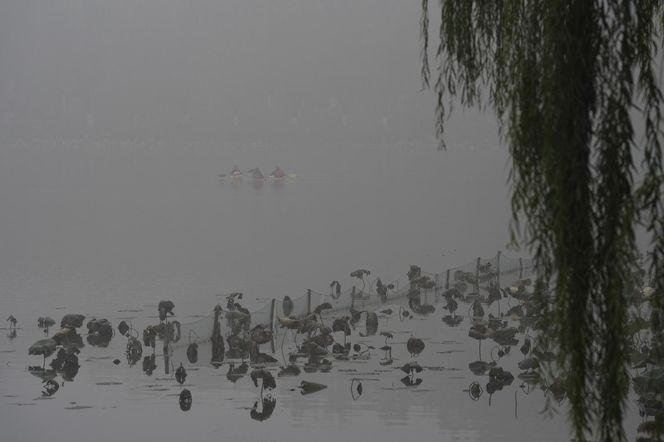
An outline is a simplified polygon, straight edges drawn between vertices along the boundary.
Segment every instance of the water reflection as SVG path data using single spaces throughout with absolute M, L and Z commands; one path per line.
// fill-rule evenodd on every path
M 453 314 L 439 316 L 430 313 L 428 319 L 416 311 L 411 314 L 399 304 L 384 305 L 378 296 L 375 305 L 356 299 L 353 311 L 330 308 L 333 303 L 323 302 L 291 306 L 298 316 L 284 317 L 277 302 L 274 324 L 282 328 L 270 327 L 270 316 L 262 313 L 245 314 L 237 294 L 214 310 L 214 317 L 200 321 L 213 329 L 212 338 L 202 339 L 185 322 L 182 326 L 183 342 L 169 348 L 168 342 L 179 338 L 180 330 L 174 321 L 148 326 L 141 336 L 129 323 L 122 321 L 117 328 L 126 339 L 126 354 L 131 366 L 141 359 L 145 376 L 152 376 L 157 368 L 156 358 L 163 356 L 156 339 L 164 339 L 164 364 L 167 369 L 170 360 L 178 361 L 173 378 L 182 385 L 194 369 L 197 379 L 218 386 L 219 379 L 207 361 L 227 365 L 220 388 L 236 392 L 228 397 L 240 398 L 249 391 L 249 400 L 239 409 L 248 411 L 253 421 L 280 420 L 283 415 L 275 414 L 277 377 L 281 385 L 280 405 L 290 410 L 290 415 L 313 412 L 311 422 L 320 422 L 315 409 L 336 413 L 351 421 L 364 416 L 375 416 L 382 425 L 404 425 L 423 416 L 437 415 L 441 422 L 448 418 L 440 405 L 440 397 L 470 397 L 458 406 L 459 412 L 470 413 L 480 410 L 474 402 L 483 399 L 512 403 L 511 392 L 518 393 L 519 402 L 527 402 L 529 397 L 546 396 L 559 403 L 565 398 L 562 380 L 547 381 L 541 378 L 539 360 L 542 353 L 531 336 L 533 326 L 521 327 L 522 322 L 503 315 L 494 316 L 501 300 L 495 298 L 490 309 L 487 304 L 489 296 L 476 296 L 457 301 L 455 288 L 444 295 L 429 295 L 429 300 L 439 299 L 442 304 L 455 300 L 458 310 L 471 312 L 469 316 Z M 72 380 L 78 371 L 78 346 L 68 344 L 72 331 L 58 333 L 57 354 L 42 382 L 62 375 L 62 380 Z M 278 353 L 261 353 L 258 346 L 283 342 L 283 364 L 279 369 L 273 364 Z M 425 289 L 420 288 L 422 296 L 416 301 L 414 296 L 402 300 L 413 311 L 427 305 L 426 311 L 436 310 L 435 305 L 426 303 Z M 192 401 L 191 392 L 185 389 L 177 395 L 181 411 L 190 411 Z M 642 406 L 644 414 L 653 413 L 658 406 L 644 395 Z M 476 354 L 474 336 L 491 344 L 489 348 Z M 99 328 L 90 324 L 106 322 L 92 318 L 88 324 L 88 343 L 93 332 Z M 481 304 L 485 314 L 480 318 L 472 311 L 477 302 Z M 124 342 L 109 342 L 107 348 L 122 351 Z M 384 412 L 356 407 L 368 401 Z M 367 399 L 365 389 L 369 382 L 379 383 Z M 142 352 L 143 344 L 154 349 L 147 357 Z M 185 369 L 182 360 L 194 365 L 201 359 L 199 366 Z M 354 331 L 350 320 L 357 316 Z M 307 308 L 312 314 L 298 313 Z M 255 322 L 248 327 L 248 316 Z M 143 378 L 140 369 L 132 369 Z M 303 375 L 308 379 L 291 379 Z M 510 350 L 515 345 L 519 352 Z M 100 352 L 105 348 L 90 350 Z
M 128 364 L 131 366 L 135 365 L 142 357 L 142 345 L 140 341 L 134 336 L 128 336 L 125 353 L 127 360 Z
M 10 323 L 10 327 L 11 329 L 15 329 L 17 324 L 17 320 L 11 313 L 6 320 L 6 321 Z
M 183 389 L 179 395 L 178 399 L 181 411 L 189 411 L 191 408 L 193 400 L 191 392 L 187 389 Z
M 156 362 L 156 357 L 154 353 L 152 353 L 152 354 L 143 358 L 142 367 L 143 372 L 147 375 L 150 376 L 152 375 L 154 371 L 157 367 Z
M 363 386 L 360 380 L 355 378 L 353 378 L 351 382 L 351 396 L 354 401 L 358 400 L 361 396 L 363 392 Z
M 227 379 L 234 383 L 236 382 L 247 374 L 249 367 L 247 363 L 243 362 L 236 367 L 234 362 L 230 362 L 228 368 L 226 375 Z
M 42 382 L 42 396 L 47 397 L 53 396 L 55 393 L 59 390 L 60 386 L 56 380 L 52 379 L 47 379 Z
M 56 358 L 54 358 L 50 365 L 55 371 L 61 374 L 63 379 L 67 381 L 73 381 L 79 370 L 80 366 L 78 362 L 78 355 L 80 352 L 78 348 L 74 346 L 59 348 Z
M 50 326 L 51 327 L 55 324 L 55 320 L 51 318 L 46 316 L 47 317 L 39 317 L 37 322 L 38 326 L 38 328 L 43 329 L 44 333 L 44 334 L 48 335 L 49 331 Z

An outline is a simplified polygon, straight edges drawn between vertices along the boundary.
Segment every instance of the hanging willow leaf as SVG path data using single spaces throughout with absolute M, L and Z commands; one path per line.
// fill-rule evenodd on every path
M 498 116 L 502 138 L 507 142 L 512 161 L 510 175 L 512 212 L 511 233 L 514 242 L 522 242 L 533 252 L 539 277 L 536 293 L 545 331 L 538 338 L 540 347 L 556 349 L 555 367 L 547 367 L 559 379 L 564 378 L 571 426 L 576 440 L 624 441 L 623 425 L 629 382 L 625 292 L 638 260 L 634 229 L 640 222 L 651 238 L 650 276 L 654 290 L 650 302 L 655 311 L 664 308 L 664 176 L 661 142 L 662 93 L 656 73 L 662 60 L 655 57 L 662 44 L 664 4 L 661 0 L 575 0 L 473 1 L 441 0 L 437 55 L 436 104 L 436 130 L 442 147 L 446 109 L 443 98 L 456 99 L 465 106 L 489 104 Z M 420 56 L 427 58 L 429 3 L 423 0 L 420 27 L 423 45 Z M 658 354 L 664 355 L 664 335 L 661 324 L 654 331 Z M 427 59 L 422 64 L 423 84 L 429 85 L 429 67 Z M 643 137 L 634 130 L 634 116 L 642 118 Z M 554 287 L 551 302 L 541 302 L 549 286 Z M 644 159 L 638 168 L 633 158 L 638 149 Z

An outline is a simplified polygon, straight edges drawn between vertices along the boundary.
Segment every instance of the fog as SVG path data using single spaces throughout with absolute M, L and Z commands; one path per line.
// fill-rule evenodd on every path
M 209 140 L 222 136 L 225 143 L 260 143 L 365 142 L 369 139 L 402 142 L 431 132 L 431 95 L 419 93 L 418 5 L 397 1 L 221 1 L 65 1 L 2 2 L 0 23 L 1 27 L 0 105 L 4 116 L 3 129 L 70 136 L 85 134 L 119 137 L 172 136 Z
M 0 263 L 2 296 L 15 308 L 25 308 L 26 297 L 58 306 L 66 302 L 109 303 L 128 298 L 149 302 L 161 296 L 182 296 L 213 302 L 213 294 L 237 289 L 261 296 L 326 288 L 330 280 L 346 278 L 356 267 L 365 267 L 386 278 L 400 276 L 411 263 L 441 268 L 463 264 L 477 256 L 492 256 L 508 243 L 507 151 L 499 146 L 494 115 L 457 110 L 447 124 L 448 151 L 438 151 L 434 133 L 434 93 L 420 90 L 419 3 L 393 0 L 335 1 L 274 0 L 266 1 L 66 1 L 6 1 L 0 4 Z M 244 170 L 258 166 L 267 174 L 277 164 L 298 176 L 278 188 L 268 183 L 261 189 L 218 182 L 217 174 L 228 173 L 234 163 Z
M 499 141 L 495 115 L 456 107 L 446 124 L 446 150 L 439 151 L 434 128 L 435 97 L 431 90 L 422 90 L 419 29 L 420 1 L 393 0 L 0 0 L 0 312 L 19 321 L 0 342 L 0 426 L 8 440 L 156 440 L 367 440 L 400 441 L 414 435 L 423 440 L 561 440 L 567 430 L 560 417 L 541 422 L 545 391 L 516 381 L 509 391 L 473 399 L 468 386 L 485 382 L 468 365 L 484 351 L 467 329 L 444 322 L 457 307 L 443 306 L 437 290 L 429 296 L 435 314 L 402 316 L 405 297 L 380 314 L 381 331 L 396 330 L 394 366 L 391 347 L 379 354 L 390 333 L 369 337 L 359 330 L 347 338 L 374 350 L 373 359 L 335 360 L 333 371 L 279 379 L 279 404 L 271 421 L 251 426 L 250 411 L 264 396 L 247 377 L 239 381 L 223 374 L 234 368 L 228 358 L 221 370 L 210 346 L 212 309 L 231 292 L 243 292 L 242 304 L 256 317 L 257 309 L 286 317 L 285 294 L 303 306 L 307 289 L 313 289 L 316 304 L 338 279 L 345 293 L 359 281 L 349 275 L 358 268 L 371 270 L 369 282 L 404 280 L 410 264 L 439 275 L 458 265 L 477 272 L 476 257 L 525 256 L 524 252 L 507 250 L 510 214 L 508 151 Z M 182 323 L 182 346 L 167 365 L 168 343 L 145 348 L 142 372 L 128 356 L 128 341 L 116 331 L 109 348 L 82 347 L 78 379 L 64 379 L 57 397 L 44 397 L 40 355 L 28 354 L 29 345 L 48 334 L 37 328 L 37 317 L 61 318 L 67 312 L 108 319 L 117 331 L 120 321 L 129 321 L 134 334 L 157 321 L 157 302 L 173 300 L 176 320 Z M 423 388 L 405 386 L 399 366 L 414 359 L 405 341 L 415 333 L 426 341 Z M 235 164 L 244 172 L 259 166 L 266 175 L 278 164 L 289 174 L 281 180 L 226 179 Z M 181 413 L 175 404 L 183 386 L 194 390 L 194 412 Z M 305 397 L 296 388 L 303 377 L 330 386 L 325 391 Z M 190 371 L 188 383 L 180 386 L 169 376 L 182 361 Z M 275 327 L 280 353 L 270 350 L 286 366 L 285 330 Z M 200 342 L 201 360 L 184 359 L 182 348 Z M 359 402 L 349 396 L 358 375 L 366 391 Z M 506 366 L 516 374 L 520 352 L 513 350 Z M 500 316 L 508 308 L 498 300 L 487 312 Z M 501 283 L 528 276 L 521 267 Z M 497 353 L 485 343 L 484 360 Z M 459 309 L 459 319 L 471 310 L 465 302 Z M 429 57 L 434 75 L 437 64 L 433 49 Z M 634 434 L 638 419 L 635 413 L 628 429 Z M 431 40 L 439 27 L 432 15 Z M 152 373 L 149 352 L 159 368 Z

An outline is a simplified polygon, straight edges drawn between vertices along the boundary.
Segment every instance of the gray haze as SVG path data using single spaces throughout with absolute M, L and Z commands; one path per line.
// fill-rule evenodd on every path
M 348 401 L 348 374 L 338 371 L 306 377 L 330 384 L 327 393 L 304 398 L 292 389 L 300 379 L 280 379 L 279 406 L 272 420 L 252 427 L 248 414 L 257 392 L 250 382 L 231 383 L 204 361 L 190 374 L 195 396 L 193 413 L 180 414 L 174 399 L 180 388 L 161 372 L 150 378 L 125 362 L 125 341 L 117 334 L 109 349 L 86 347 L 81 354 L 81 373 L 50 401 L 39 400 L 41 382 L 24 369 L 42 358 L 28 355 L 27 346 L 44 335 L 35 325 L 39 315 L 59 319 L 67 312 L 147 324 L 154 322 L 157 301 L 174 300 L 177 319 L 186 325 L 224 299 L 216 295 L 237 291 L 245 293 L 243 304 L 251 309 L 287 295 L 298 297 L 309 288 L 326 293 L 332 279 L 349 288 L 351 271 L 364 267 L 387 282 L 404 276 L 412 263 L 435 273 L 471 262 L 478 256 L 492 257 L 509 242 L 508 151 L 499 145 L 494 116 L 457 109 L 447 124 L 448 151 L 439 152 L 434 137 L 434 99 L 432 91 L 421 91 L 418 0 L 0 0 L 0 312 L 3 323 L 10 312 L 19 320 L 18 338 L 0 339 L 0 426 L 8 440 L 246 440 L 403 440 L 417 434 L 421 440 L 562 440 L 562 419 L 540 422 L 542 396 L 518 392 L 521 404 L 516 422 L 516 387 L 492 400 L 485 394 L 481 404 L 472 402 L 464 390 L 473 379 L 466 368 L 478 350 L 464 328 L 441 327 L 440 308 L 427 321 L 395 322 L 400 348 L 411 331 L 429 339 L 426 361 L 438 370 L 427 372 L 424 388 L 410 394 L 400 389 L 399 370 L 381 370 L 380 383 L 365 382 L 365 401 Z M 277 164 L 297 177 L 261 184 L 218 180 L 236 164 L 245 171 L 258 165 L 267 175 Z M 401 362 L 411 360 L 402 347 Z M 518 354 L 511 352 L 515 371 Z
M 49 304 L 117 302 L 124 299 L 148 302 L 167 296 L 210 301 L 215 293 L 241 289 L 259 297 L 324 288 L 334 278 L 350 283 L 349 272 L 363 266 L 386 278 L 401 276 L 410 263 L 439 267 L 461 265 L 478 255 L 491 256 L 508 242 L 507 155 L 498 145 L 494 116 L 457 112 L 448 123 L 448 152 L 437 152 L 433 132 L 433 97 L 431 91 L 421 91 L 417 2 L 371 0 L 358 2 L 293 0 L 281 1 L 62 1 L 12 1 L 0 3 L 0 290 L 13 309 L 27 308 L 26 298 Z M 268 183 L 260 190 L 245 182 L 238 188 L 216 181 L 218 173 L 228 173 L 234 163 L 246 170 L 258 165 L 267 173 L 277 164 L 298 176 L 279 189 Z
M 418 6 L 412 2 L 394 1 L 193 1 L 158 0 L 146 1 L 121 0 L 112 2 L 64 0 L 60 1 L 1 2 L 0 9 L 0 109 L 3 115 L 3 132 L 41 134 L 48 136 L 174 137 L 227 143 L 308 144 L 379 141 L 404 142 L 431 132 L 431 100 L 429 94 L 418 94 Z

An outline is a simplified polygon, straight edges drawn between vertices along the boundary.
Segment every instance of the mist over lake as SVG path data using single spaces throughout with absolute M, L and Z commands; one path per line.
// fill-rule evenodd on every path
M 285 0 L 238 1 L 118 0 L 1 2 L 0 7 L 0 313 L 4 315 L 0 340 L 0 426 L 7 441 L 156 440 L 320 441 L 355 440 L 556 441 L 569 437 L 563 415 L 547 419 L 541 413 L 549 393 L 518 377 L 502 391 L 487 392 L 489 364 L 479 376 L 468 364 L 498 362 L 517 377 L 529 351 L 518 353 L 531 334 L 508 310 L 522 301 L 503 292 L 484 306 L 503 330 L 514 328 L 517 344 L 480 343 L 469 335 L 475 298 L 486 304 L 488 289 L 519 287 L 532 295 L 532 268 L 504 275 L 495 271 L 497 252 L 515 265 L 528 251 L 509 249 L 509 155 L 492 112 L 454 110 L 446 125 L 446 150 L 439 150 L 434 127 L 435 100 L 430 90 L 421 91 L 418 1 L 364 0 L 358 2 Z M 256 325 L 268 325 L 273 333 L 259 348 L 279 362 L 256 365 L 253 352 L 215 362 L 211 323 L 222 324 L 227 351 L 233 350 L 231 336 L 246 338 Z M 348 346 L 323 358 L 305 358 L 302 343 L 361 312 L 350 334 L 334 332 L 334 342 Z M 141 342 L 146 326 L 181 323 L 180 345 L 163 343 L 163 327 L 132 364 L 129 337 Z M 70 346 L 70 328 L 87 337 L 90 319 L 108 319 L 113 331 L 110 341 Z M 309 291 L 314 294 L 307 309 L 289 315 L 282 306 L 286 295 L 300 304 Z M 447 290 L 466 280 L 455 314 Z M 60 321 L 68 313 L 85 315 L 85 326 L 69 327 Z M 406 277 L 413 265 L 434 279 L 416 283 Z M 477 257 L 493 262 L 480 283 Z M 332 304 L 329 312 L 310 319 L 309 315 L 326 300 Z M 377 291 L 377 278 L 392 286 L 386 300 Z M 413 354 L 407 343 L 413 338 L 421 339 L 425 350 Z M 164 299 L 174 302 L 173 316 L 157 310 Z M 273 301 L 277 307 L 262 324 L 256 319 Z M 173 377 L 181 362 L 188 375 L 181 385 Z M 186 351 L 193 342 L 199 347 L 195 363 Z M 227 315 L 209 322 L 218 303 Z M 344 296 L 337 299 L 331 281 L 338 281 Z M 350 275 L 358 269 L 369 270 L 365 280 Z M 634 435 L 636 413 L 626 423 Z M 244 308 L 253 315 L 244 330 Z M 236 164 L 243 177 L 229 176 Z M 118 327 L 124 321 L 132 329 L 123 333 Z M 286 175 L 270 175 L 277 165 Z M 77 366 L 72 376 L 62 366 Z M 316 323 L 302 332 L 308 318 Z M 193 397 L 187 405 L 185 387 Z M 255 167 L 265 175 L 256 180 Z

